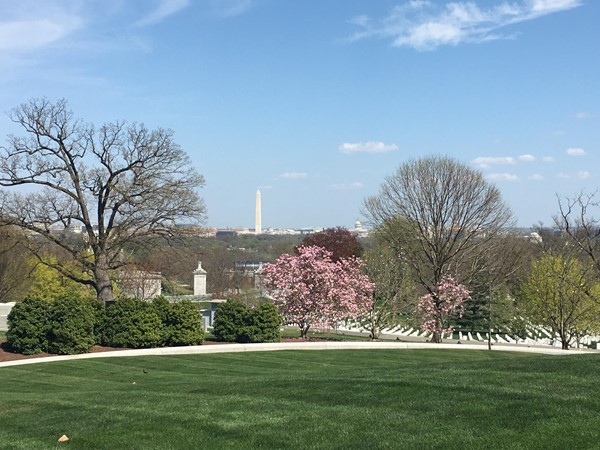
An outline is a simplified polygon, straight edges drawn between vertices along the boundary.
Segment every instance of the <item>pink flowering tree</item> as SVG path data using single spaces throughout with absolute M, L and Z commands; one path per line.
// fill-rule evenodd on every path
M 435 288 L 434 291 L 419 298 L 417 309 L 423 316 L 422 330 L 432 333 L 432 341 L 436 343 L 442 342 L 442 335 L 453 331 L 450 321 L 452 316 L 462 317 L 464 313 L 464 302 L 470 295 L 470 291 L 463 285 L 459 283 L 450 275 L 445 275 Z
M 340 258 L 336 263 L 332 259 L 332 253 L 318 246 L 297 247 L 298 256 L 286 254 L 279 257 L 275 263 L 263 265 L 263 283 L 288 322 L 295 323 L 300 327 L 301 337 L 306 338 L 310 326 L 333 326 L 337 321 L 347 318 L 355 318 L 370 311 L 374 286 L 362 271 L 363 262 L 359 257 Z

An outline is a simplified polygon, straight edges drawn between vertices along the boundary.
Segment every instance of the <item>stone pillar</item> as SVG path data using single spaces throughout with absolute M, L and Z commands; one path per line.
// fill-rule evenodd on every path
M 201 263 L 199 260 L 198 264 L 198 268 L 193 272 L 194 276 L 194 289 L 193 291 L 194 295 L 206 295 L 206 282 L 207 272 L 201 267 Z
M 261 201 L 261 195 L 260 190 L 257 190 L 256 197 L 256 202 L 255 223 L 255 234 L 258 235 L 262 234 L 262 222 Z

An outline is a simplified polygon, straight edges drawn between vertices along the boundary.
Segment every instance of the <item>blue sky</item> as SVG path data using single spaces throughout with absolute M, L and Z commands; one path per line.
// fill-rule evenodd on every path
M 479 170 L 502 190 L 520 225 L 550 224 L 557 209 L 556 195 L 570 195 L 599 188 L 600 138 L 600 2 L 591 0 L 429 1 L 281 0 L 0 0 L 0 104 L 5 112 L 33 97 L 66 98 L 76 115 L 96 124 L 122 119 L 175 130 L 175 137 L 207 180 L 202 192 L 208 209 L 207 226 L 253 227 L 255 190 L 262 191 L 263 227 L 353 226 L 365 197 L 376 193 L 382 181 L 406 160 L 434 154 L 450 155 Z M 0 138 L 16 130 L 4 113 L 0 117 Z

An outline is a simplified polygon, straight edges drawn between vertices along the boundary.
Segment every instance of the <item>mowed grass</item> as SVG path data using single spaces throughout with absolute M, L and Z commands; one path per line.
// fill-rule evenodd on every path
M 73 448 L 82 449 L 248 449 L 252 448 L 395 449 L 600 449 L 600 355 L 549 356 L 501 352 L 445 350 L 345 350 L 341 351 L 293 351 L 177 356 L 93 359 L 0 368 L 0 448 L 17 449 Z M 63 445 L 55 441 L 64 433 L 71 439 Z

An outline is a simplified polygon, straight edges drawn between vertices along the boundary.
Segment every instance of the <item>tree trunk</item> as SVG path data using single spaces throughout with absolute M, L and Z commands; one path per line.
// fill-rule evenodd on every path
M 370 330 L 370 336 L 372 340 L 378 340 L 380 336 L 381 333 L 379 327 L 375 326 L 372 326 Z
M 104 304 L 113 300 L 113 290 L 108 268 L 107 259 L 105 255 L 98 256 L 94 273 L 96 282 L 96 286 L 95 287 L 97 295 L 97 299 Z
M 441 320 L 439 316 L 439 311 L 438 314 L 436 314 L 434 331 L 433 332 L 431 342 L 436 343 L 442 343 L 442 327 Z M 436 308 L 439 308 L 439 305 L 436 305 Z
M 561 341 L 562 345 L 562 349 L 565 350 L 569 350 L 570 346 L 569 345 L 569 341 L 564 338 L 562 338 Z
M 305 324 L 301 324 L 300 327 L 300 334 L 301 338 L 306 339 L 307 339 L 307 336 L 310 325 Z

